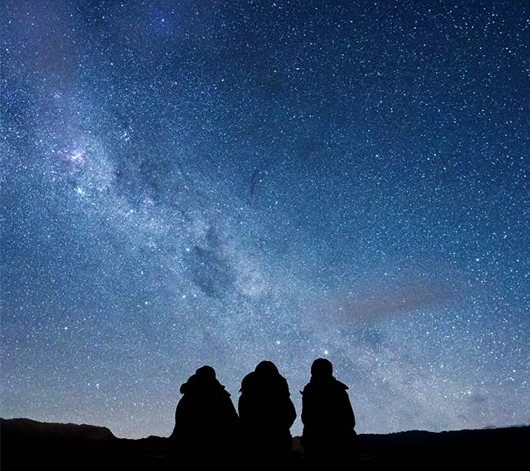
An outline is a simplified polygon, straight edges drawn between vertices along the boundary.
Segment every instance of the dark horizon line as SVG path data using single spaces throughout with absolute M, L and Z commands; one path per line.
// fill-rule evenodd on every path
M 500 426 L 488 425 L 481 428 L 446 429 L 444 430 L 436 431 L 424 429 L 410 429 L 384 433 L 372 432 L 360 432 L 359 435 L 370 436 L 376 435 L 379 436 L 386 436 L 398 434 L 415 433 L 440 434 L 456 432 L 484 431 L 491 430 L 517 429 L 520 428 L 530 428 L 530 423 L 526 424 L 517 424 Z M 39 424 L 65 426 L 91 427 L 103 429 L 107 429 L 116 439 L 123 440 L 142 440 L 152 437 L 166 439 L 170 436 L 150 435 L 138 438 L 122 437 L 116 436 L 110 427 L 105 425 L 100 425 L 85 423 L 63 422 L 46 422 L 25 417 L 17 417 L 7 418 L 0 416 L 0 421 L 27 421 Z M 292 439 L 299 437 L 299 435 L 295 435 Z

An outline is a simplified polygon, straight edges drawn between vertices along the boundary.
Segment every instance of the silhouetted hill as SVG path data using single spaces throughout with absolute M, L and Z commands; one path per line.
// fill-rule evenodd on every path
M 131 462 L 150 460 L 155 457 L 164 458 L 166 448 L 167 438 L 151 437 L 135 440 L 117 438 L 108 428 L 89 425 L 83 425 L 39 422 L 28 419 L 0 419 L 0 447 L 2 463 L 35 462 Z
M 88 462 L 100 464 L 111 463 L 143 463 L 155 468 L 166 467 L 165 454 L 169 439 L 155 436 L 137 440 L 116 438 L 108 428 L 88 425 L 42 423 L 27 419 L 0 419 L 0 448 L 2 463 L 8 469 L 20 463 L 35 462 Z M 418 462 L 434 464 L 447 463 L 530 463 L 530 426 L 494 429 L 453 431 L 437 433 L 418 431 L 403 432 L 384 435 L 366 434 L 360 436 L 366 458 L 355 466 L 365 467 L 386 462 Z M 303 460 L 303 449 L 300 444 L 300 440 L 297 436 L 293 441 L 293 460 Z M 208 453 L 207 443 L 205 439 L 205 453 Z
M 421 431 L 412 431 L 396 433 L 385 435 L 360 435 L 364 453 L 376 456 L 378 462 L 411 462 L 436 463 L 518 463 L 525 462 L 530 463 L 530 426 L 493 429 L 452 431 L 436 433 Z
M 104 427 L 82 424 L 45 423 L 23 418 L 10 419 L 8 420 L 0 418 L 0 429 L 3 437 L 12 437 L 29 438 L 34 437 L 50 439 L 87 440 L 111 440 L 116 438 L 108 428 Z

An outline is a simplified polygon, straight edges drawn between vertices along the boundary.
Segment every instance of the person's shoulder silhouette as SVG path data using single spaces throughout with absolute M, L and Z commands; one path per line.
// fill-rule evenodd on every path
M 203 366 L 183 384 L 180 389 L 182 396 L 177 406 L 175 414 L 175 427 L 170 439 L 170 448 L 168 455 L 178 461 L 221 461 L 228 458 L 228 454 L 237 423 L 237 414 L 229 394 L 221 383 L 216 378 L 215 370 L 209 366 Z M 208 448 L 208 453 L 204 453 L 204 448 Z
M 302 439 L 302 443 L 306 458 L 315 460 L 338 461 L 350 459 L 359 453 L 358 439 L 354 430 L 355 424 L 355 417 L 348 394 L 348 387 L 333 376 L 333 366 L 329 360 L 320 358 L 314 361 L 311 368 L 311 379 L 302 392 L 302 421 L 304 425 Z
M 292 445 L 292 437 L 290 433 L 290 429 L 296 417 L 296 411 L 291 400 L 287 381 L 279 372 L 275 364 L 269 361 L 262 361 L 257 366 L 254 371 L 246 375 L 242 381 L 238 406 L 241 426 L 241 432 L 240 441 L 243 453 L 248 459 L 263 460 L 276 460 L 286 456 L 290 452 Z M 253 455 L 249 456 L 252 450 Z

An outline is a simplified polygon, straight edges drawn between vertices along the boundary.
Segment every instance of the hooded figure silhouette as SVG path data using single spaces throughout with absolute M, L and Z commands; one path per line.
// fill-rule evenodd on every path
M 311 379 L 302 392 L 303 397 L 302 404 L 302 421 L 304 425 L 302 439 L 302 444 L 306 459 L 318 461 L 347 461 L 358 456 L 360 449 L 359 441 L 354 430 L 355 424 L 355 416 L 347 393 L 348 387 L 333 376 L 333 367 L 330 361 L 326 359 L 316 359 L 311 368 Z
M 240 418 L 240 441 L 243 457 L 248 460 L 259 461 L 276 461 L 288 459 L 292 446 L 292 438 L 290 429 L 296 417 L 296 411 L 291 400 L 287 381 L 280 374 L 276 366 L 271 361 L 263 361 L 256 366 L 254 372 L 249 373 L 242 381 L 241 390 L 238 406 Z
M 169 441 L 168 457 L 174 461 L 224 461 L 231 458 L 232 441 L 235 433 L 238 419 L 236 411 L 229 394 L 224 387 L 216 378 L 215 370 L 209 366 L 203 366 L 182 385 L 180 389 L 182 396 L 177 406 L 175 416 L 175 426 Z

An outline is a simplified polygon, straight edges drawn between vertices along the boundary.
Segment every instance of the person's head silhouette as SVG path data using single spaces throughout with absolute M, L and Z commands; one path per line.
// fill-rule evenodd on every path
M 323 358 L 319 358 L 314 361 L 311 368 L 311 375 L 316 378 L 325 378 L 333 376 L 333 368 L 332 363 L 328 360 Z
M 195 374 L 201 378 L 201 379 L 208 380 L 215 380 L 216 378 L 216 374 L 214 368 L 210 366 L 206 365 L 197 369 Z
M 271 377 L 279 375 L 279 373 L 278 369 L 274 363 L 270 361 L 266 360 L 262 361 L 256 366 L 255 371 L 259 376 L 267 377 Z

